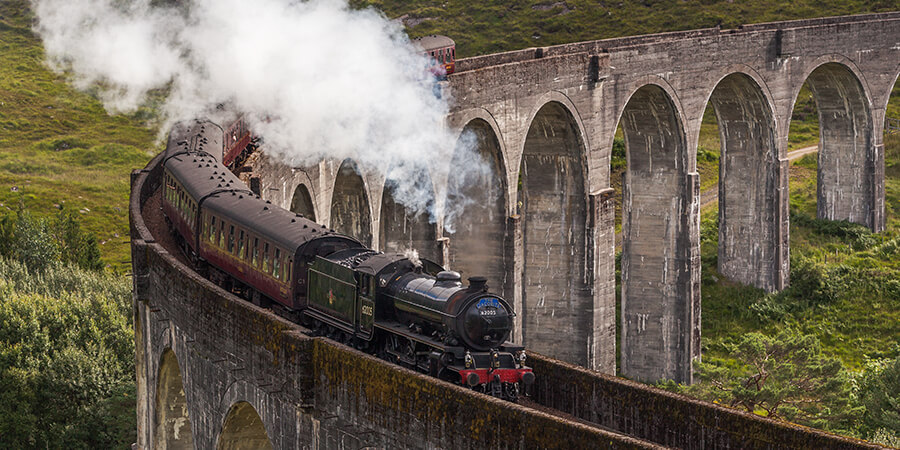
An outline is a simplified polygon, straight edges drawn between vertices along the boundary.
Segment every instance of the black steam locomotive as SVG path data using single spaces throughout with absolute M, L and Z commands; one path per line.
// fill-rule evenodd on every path
M 200 273 L 239 296 L 303 324 L 318 333 L 376 355 L 386 360 L 514 402 L 525 387 L 534 381 L 534 374 L 525 364 L 524 347 L 506 343 L 512 329 L 513 310 L 505 300 L 489 292 L 484 278 L 472 277 L 464 287 L 457 272 L 444 271 L 437 263 L 397 254 L 386 254 L 368 249 L 354 239 L 329 230 L 305 218 L 260 199 L 218 160 L 223 151 L 223 130 L 213 122 L 199 121 L 175 126 L 170 134 L 164 160 L 162 209 L 176 241 Z

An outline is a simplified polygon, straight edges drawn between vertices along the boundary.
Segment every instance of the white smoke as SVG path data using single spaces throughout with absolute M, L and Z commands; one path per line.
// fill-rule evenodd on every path
M 294 166 L 312 165 L 322 159 L 352 159 L 365 170 L 391 170 L 390 178 L 398 185 L 398 202 L 415 210 L 435 208 L 427 167 L 441 156 L 448 160 L 456 140 L 444 123 L 448 109 L 447 98 L 439 99 L 433 94 L 434 78 L 426 69 L 430 62 L 412 45 L 400 26 L 373 9 L 352 10 L 344 0 L 183 0 L 32 0 L 38 19 L 37 30 L 43 38 L 51 67 L 70 73 L 78 87 L 98 87 L 101 98 L 110 112 L 131 112 L 142 105 L 151 90 L 166 89 L 169 95 L 163 109 L 167 123 L 164 129 L 176 121 L 200 117 L 217 118 L 219 104 L 244 113 L 253 130 L 264 138 L 267 152 Z M 472 158 L 463 158 L 469 171 L 485 165 L 472 149 L 462 149 Z M 448 214 L 429 210 L 431 218 Z

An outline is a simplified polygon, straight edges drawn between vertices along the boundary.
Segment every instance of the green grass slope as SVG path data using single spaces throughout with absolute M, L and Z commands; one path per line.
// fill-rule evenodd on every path
M 723 0 L 603 0 L 549 0 L 534 2 L 518 0 L 488 0 L 475 2 L 451 0 L 351 0 L 355 6 L 374 6 L 392 18 L 403 18 L 412 36 L 416 37 L 431 34 L 446 34 L 457 42 L 459 56 L 464 57 L 525 48 L 615 37 L 712 27 L 735 28 L 742 24 L 895 10 L 899 7 L 895 0 L 799 0 L 790 2 L 774 0 L 743 1 Z
M 47 68 L 41 42 L 31 31 L 32 18 L 26 0 L 4 0 L 0 5 L 0 216 L 14 211 L 21 205 L 40 214 L 49 215 L 59 206 L 79 211 L 84 227 L 97 235 L 103 257 L 107 263 L 119 268 L 129 259 L 127 207 L 130 171 L 144 166 L 155 151 L 156 130 L 145 126 L 147 113 L 143 112 L 130 116 L 109 116 L 95 97 L 72 88 L 64 79 Z

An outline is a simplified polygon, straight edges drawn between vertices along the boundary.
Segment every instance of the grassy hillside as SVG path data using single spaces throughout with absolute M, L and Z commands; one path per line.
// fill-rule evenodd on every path
M 45 66 L 45 56 L 40 41 L 30 30 L 31 16 L 25 0 L 4 0 L 0 5 L 0 216 L 16 210 L 21 205 L 30 210 L 49 215 L 59 206 L 79 212 L 85 227 L 97 235 L 103 257 L 107 263 L 121 268 L 129 258 L 127 201 L 129 193 L 129 174 L 132 169 L 143 167 L 156 150 L 154 142 L 156 131 L 146 126 L 147 111 L 130 116 L 108 116 L 99 101 L 89 94 L 77 91 Z
M 352 0 L 356 6 L 374 6 L 392 18 L 402 18 L 414 37 L 430 34 L 443 34 L 453 37 L 457 43 L 459 56 L 464 57 L 524 48 L 614 37 L 721 26 L 733 29 L 741 24 L 895 10 L 899 7 L 895 0 L 798 0 L 789 2 L 774 0 L 744 1 L 722 0 L 604 0 L 548 0 L 536 2 L 517 0 L 488 0 L 476 2 L 445 0 Z

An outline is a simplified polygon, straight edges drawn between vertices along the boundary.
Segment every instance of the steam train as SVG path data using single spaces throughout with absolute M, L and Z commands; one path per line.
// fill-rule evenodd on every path
M 175 240 L 198 271 L 237 295 L 308 327 L 313 331 L 393 362 L 499 398 L 515 401 L 526 386 L 534 382 L 534 372 L 525 365 L 524 347 L 507 343 L 512 328 L 513 310 L 503 298 L 489 292 L 485 278 L 472 277 L 464 287 L 457 272 L 445 271 L 437 264 L 411 255 L 387 254 L 368 249 L 355 239 L 336 233 L 302 216 L 276 206 L 252 193 L 219 159 L 230 135 L 210 121 L 177 124 L 171 131 L 163 159 L 162 210 Z

